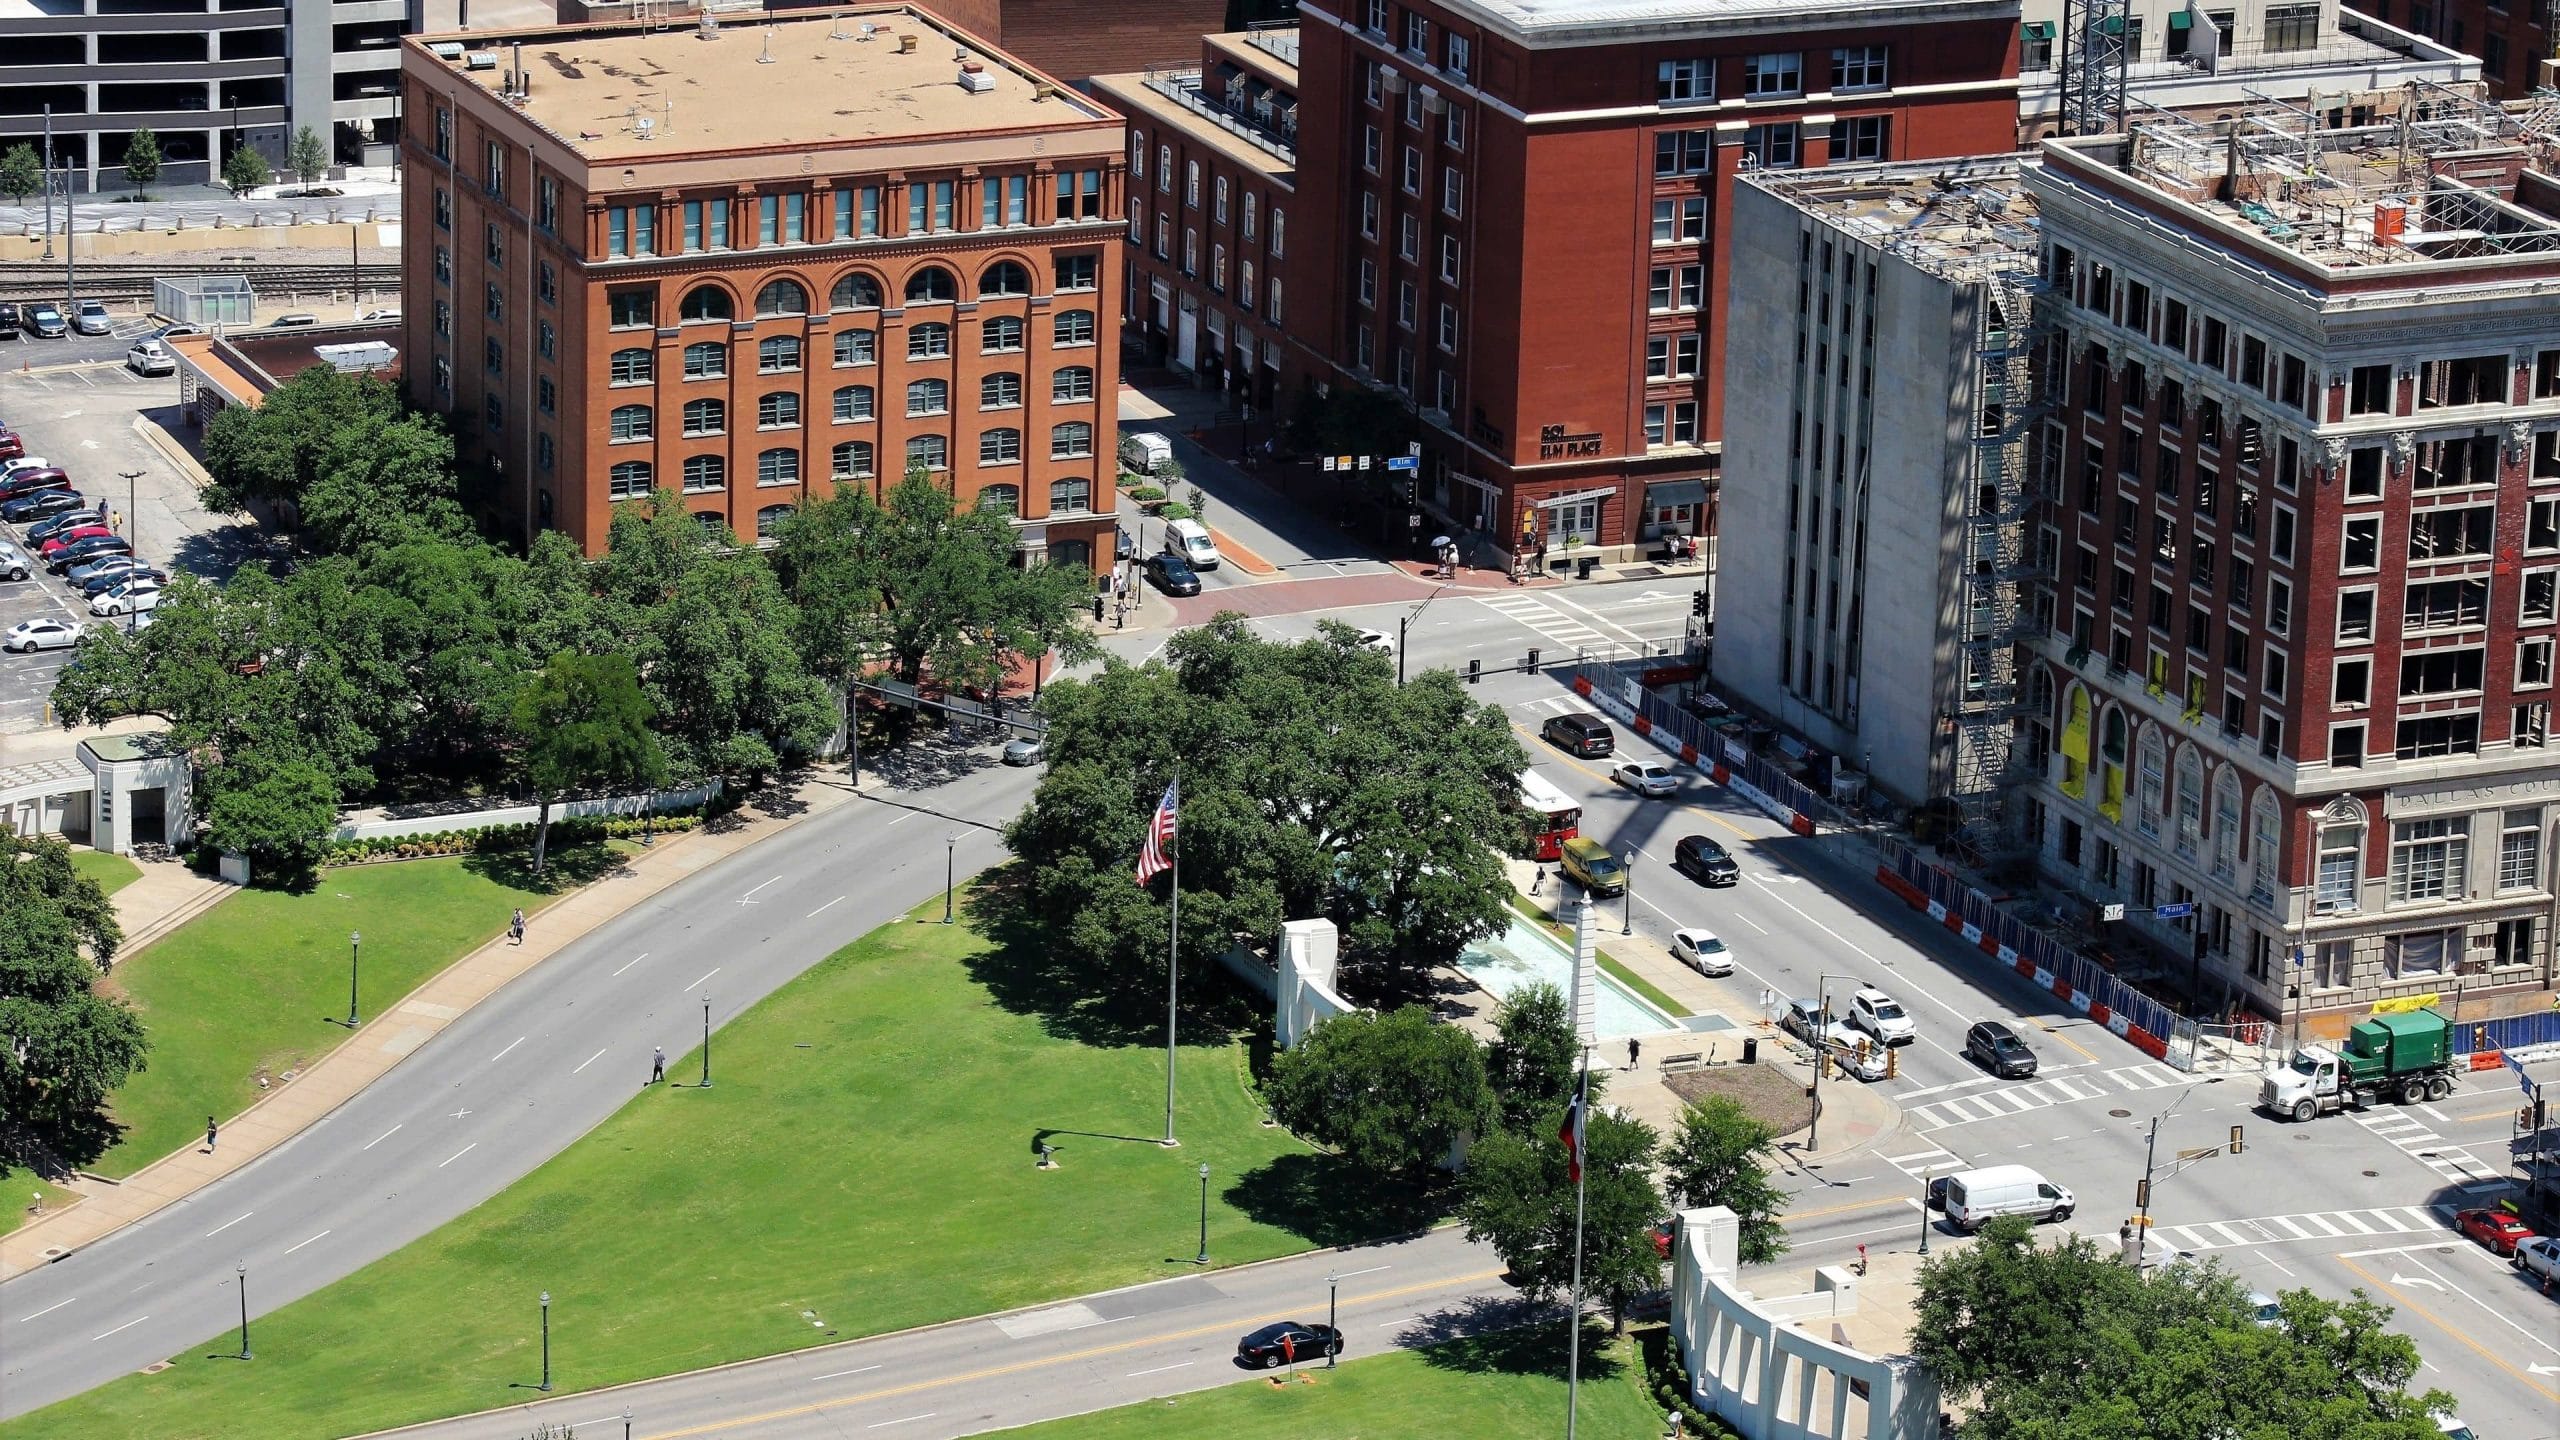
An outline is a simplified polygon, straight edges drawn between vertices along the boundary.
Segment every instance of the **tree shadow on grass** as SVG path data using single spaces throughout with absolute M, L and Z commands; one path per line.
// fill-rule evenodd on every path
M 1362 1167 L 1345 1158 L 1321 1153 L 1283 1154 L 1237 1177 L 1221 1195 L 1227 1204 L 1258 1223 L 1286 1231 L 1322 1248 L 1383 1243 L 1415 1234 L 1446 1217 L 1452 1195 L 1446 1186 L 1427 1188 Z
M 499 885 L 549 895 L 563 894 L 628 869 L 628 856 L 601 839 L 565 846 L 552 846 L 547 853 L 544 873 L 535 876 L 531 849 L 473 853 L 464 859 L 465 867 L 474 874 Z
M 1051 1037 L 1097 1048 L 1163 1044 L 1165 1019 L 1160 972 L 1154 983 L 1132 987 L 1113 974 L 1087 966 L 1056 940 L 1048 917 L 1037 910 L 1018 867 L 1008 864 L 975 880 L 965 911 L 972 929 L 992 943 L 964 960 L 965 970 L 1006 1011 L 1037 1017 Z M 1223 1046 L 1250 1029 L 1269 1001 L 1249 993 L 1222 969 L 1185 968 L 1181 986 L 1180 1035 L 1186 1045 Z
M 1561 1317 L 1554 1306 L 1535 1306 L 1513 1298 L 1480 1298 L 1428 1318 L 1421 1358 L 1433 1368 L 1470 1375 L 1498 1374 L 1546 1377 L 1563 1384 L 1569 1371 Z M 1606 1321 L 1586 1316 L 1580 1331 L 1580 1377 L 1587 1382 L 1615 1381 L 1625 1367 L 1626 1349 L 1615 1346 Z M 1453 1338 L 1431 1339 L 1433 1331 L 1445 1331 Z

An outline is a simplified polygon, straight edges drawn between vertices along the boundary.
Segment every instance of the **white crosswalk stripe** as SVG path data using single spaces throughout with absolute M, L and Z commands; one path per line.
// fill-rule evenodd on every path
M 1585 647 L 1608 644 L 1608 638 L 1599 631 L 1578 622 L 1553 607 L 1525 594 L 1496 597 L 1475 597 L 1478 603 L 1500 615 L 1541 635 L 1567 645 Z
M 2483 1188 L 2503 1183 L 2499 1171 L 2459 1146 L 2445 1140 L 2405 1108 L 2350 1112 L 2350 1118 L 2373 1134 L 2422 1163 L 2442 1177 L 2466 1189 Z
M 2003 1118 L 2061 1104 L 2107 1098 L 2121 1092 L 2106 1088 L 2095 1075 L 2056 1076 L 2029 1083 L 1983 1090 L 1914 1107 L 1907 1113 L 1928 1131 L 1995 1118 Z M 2164 1065 L 2146 1065 L 2106 1073 L 2108 1078 L 2124 1089 L 2156 1088 L 2188 1078 Z
M 1922 1178 L 1967 1168 L 1971 1162 L 1941 1147 L 1933 1147 L 1929 1149 L 1898 1156 L 1885 1157 L 1889 1164 L 1915 1178 Z
M 2104 1071 L 2107 1079 L 2128 1091 L 2160 1088 L 2189 1081 L 2191 1077 L 2164 1064 L 2153 1063 Z
M 2154 1225 L 2152 1232 L 2155 1242 L 2182 1253 L 2253 1247 L 2304 1240 L 2354 1239 L 2445 1231 L 2447 1221 L 2421 1208 L 2403 1206 L 2332 1212 L 2308 1213 L 2228 1221 L 2200 1221 L 2182 1225 Z

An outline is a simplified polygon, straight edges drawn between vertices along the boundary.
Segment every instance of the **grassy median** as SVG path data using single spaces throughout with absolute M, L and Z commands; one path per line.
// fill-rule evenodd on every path
M 389 1258 L 256 1322 L 256 1364 L 206 1362 L 200 1345 L 161 1374 L 130 1377 L 0 1428 L 3 1437 L 326 1437 L 507 1404 L 539 1373 L 536 1294 L 549 1290 L 555 1384 L 573 1391 L 1192 1272 L 1203 1161 L 1212 1166 L 1209 1251 L 1227 1265 L 1409 1227 L 1415 1205 L 1268 1126 L 1245 1080 L 1248 1030 L 1241 1008 L 1186 1022 L 1177 1151 L 1161 1148 L 1164 1051 L 1151 996 L 1097 1004 L 1001 891 L 972 903 L 970 925 L 940 926 L 940 898 L 826 959 L 722 1031 L 714 1047 L 714 1089 L 653 1088 L 506 1192 Z M 1040 1139 L 1058 1147 L 1058 1170 L 1035 1169 Z M 690 1079 L 696 1060 L 673 1059 L 669 1074 Z

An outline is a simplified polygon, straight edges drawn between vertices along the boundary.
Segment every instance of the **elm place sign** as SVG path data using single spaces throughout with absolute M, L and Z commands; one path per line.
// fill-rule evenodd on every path
M 1539 434 L 1539 459 L 1599 457 L 1602 453 L 1602 437 L 1597 433 L 1568 433 L 1564 425 L 1542 425 Z

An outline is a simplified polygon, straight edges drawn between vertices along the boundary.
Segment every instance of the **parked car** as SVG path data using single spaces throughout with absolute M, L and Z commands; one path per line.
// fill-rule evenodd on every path
M 163 341 L 182 336 L 200 335 L 206 333 L 202 326 L 181 322 L 173 322 L 156 327 L 146 338 L 157 341 Z
M 65 510 L 58 510 L 46 518 L 27 527 L 25 537 L 29 544 L 40 547 L 44 542 L 76 529 L 109 526 L 103 506 L 92 503 Z M 65 495 L 73 492 L 43 492 L 47 495 Z
M 75 566 L 110 553 L 131 553 L 131 546 L 125 539 L 110 532 L 84 538 L 45 553 L 42 558 L 50 571 L 61 573 Z
M 1168 596 L 1195 596 L 1201 593 L 1201 582 L 1188 563 L 1176 555 L 1161 553 L 1147 557 L 1143 571 L 1149 581 Z
M 83 510 L 84 498 L 76 492 L 62 489 L 46 489 L 29 493 L 0 505 L 0 518 L 14 525 L 31 525 L 50 517 Z M 30 533 L 29 542 L 34 543 L 40 538 Z
M 47 491 L 69 489 L 69 478 L 66 472 L 49 467 L 13 471 L 0 480 L 0 514 L 5 514 L 5 503 Z
M 24 311 L 25 328 L 39 338 L 64 338 L 69 331 L 69 322 L 60 310 L 49 303 L 39 302 Z
M 145 377 L 173 374 L 176 368 L 175 356 L 158 340 L 146 339 L 137 343 L 128 350 L 125 359 L 126 368 Z
M 71 321 L 78 333 L 88 336 L 103 336 L 113 333 L 113 320 L 102 303 L 91 300 L 75 302 Z
M 1818 1001 L 1808 998 L 1794 998 L 1786 1001 L 1779 1019 L 1779 1028 L 1809 1043 L 1819 1043 L 1824 1025 Z
M 2454 1228 L 2500 1257 L 2512 1257 L 2520 1245 L 2537 1238 L 2534 1232 L 2512 1213 L 2494 1209 L 2471 1209 L 2457 1212 L 2453 1218 Z
M 2282 1325 L 2281 1303 L 2275 1298 L 2263 1292 L 2252 1290 L 2248 1298 L 2253 1323 L 2261 1327 L 2274 1328 Z
M 1612 770 L 1611 778 L 1613 782 L 1649 797 L 1665 797 L 1675 794 L 1679 787 L 1679 778 L 1665 763 L 1655 760 L 1630 760 L 1619 762 Z
M 1614 752 L 1614 732 L 1600 716 L 1586 712 L 1552 717 L 1543 725 L 1541 733 L 1544 739 L 1569 753 L 1587 758 L 1607 756 Z
M 0 427 L 0 460 L 16 459 L 25 456 L 25 444 L 22 437 L 4 427 Z
M 22 441 L 17 453 L 0 460 L 0 481 L 13 480 L 25 471 L 53 469 L 52 462 L 43 457 L 25 455 Z
M 2512 1258 L 2514 1264 L 2526 1273 L 2540 1277 L 2546 1284 L 2560 1280 L 2560 1238 L 2536 1237 L 2516 1245 Z
M 22 622 L 0 637 L 0 650 L 15 653 L 31 653 L 41 650 L 68 648 L 76 644 L 81 628 L 65 621 L 47 618 Z
M 14 303 L 0 302 L 0 340 L 15 340 L 20 338 L 22 322 L 19 307 Z
M 1889 1070 L 1885 1057 L 1885 1048 L 1835 1022 L 1832 1027 L 1833 1037 L 1826 1044 L 1833 1063 L 1842 1073 L 1870 1083 L 1887 1078 Z
M 50 565 L 58 554 L 70 546 L 101 538 L 114 538 L 114 532 L 101 521 L 94 520 L 54 531 L 41 541 L 31 542 L 37 545 L 38 553 Z M 61 565 L 58 570 L 69 568 Z
M 95 616 L 107 617 L 146 613 L 156 608 L 163 592 L 157 585 L 149 585 L 101 594 L 89 602 L 89 613 Z
M 1683 873 L 1710 887 L 1731 885 L 1738 882 L 1739 874 L 1738 864 L 1729 852 L 1716 840 L 1702 835 L 1690 835 L 1677 842 L 1674 853 L 1674 866 Z
M 358 323 L 380 323 L 399 322 L 403 319 L 401 310 L 397 308 L 367 310 L 357 317 Z
M 1887 1044 L 1900 1045 L 1916 1041 L 1916 1025 L 1901 1005 L 1884 992 L 1873 987 L 1861 987 L 1852 997 L 1848 1018 L 1851 1024 Z
M 2002 1078 L 2022 1078 L 2036 1074 L 2038 1059 L 2020 1036 L 2006 1023 L 1993 1020 L 1975 1023 L 1968 1030 L 1964 1045 L 1965 1055 Z
M 1671 950 L 1675 957 L 1705 976 L 1724 976 L 1734 973 L 1735 963 L 1729 948 L 1713 931 L 1697 927 L 1685 927 L 1673 931 Z
M 314 314 L 303 312 L 295 312 L 277 316 L 270 323 L 270 328 L 292 328 L 318 325 L 318 317 Z
M 128 577 L 146 578 L 166 585 L 166 573 L 149 566 L 132 555 L 122 554 L 102 557 L 67 572 L 66 578 L 71 585 L 92 594 L 121 582 Z
M 1010 740 L 1003 749 L 1001 758 L 1004 764 L 1010 766 L 1029 766 L 1039 764 L 1044 757 L 1044 741 L 1038 738 L 1023 737 Z
M 1278 1322 L 1249 1332 L 1239 1340 L 1237 1350 L 1239 1362 L 1249 1367 L 1265 1369 L 1277 1368 L 1292 1357 L 1301 1362 L 1339 1354 L 1342 1348 L 1342 1333 L 1332 1326 L 1302 1322 Z
M 25 553 L 13 546 L 0 543 L 0 577 L 12 582 L 26 580 L 33 572 L 34 564 Z
M 1119 561 L 1128 561 L 1136 558 L 1137 549 L 1135 540 L 1125 526 L 1118 526 L 1116 530 L 1115 559 Z

